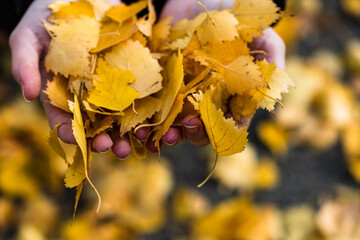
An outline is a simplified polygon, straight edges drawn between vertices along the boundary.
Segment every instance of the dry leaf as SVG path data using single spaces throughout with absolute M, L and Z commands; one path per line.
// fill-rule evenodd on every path
M 135 81 L 135 76 L 131 72 L 127 72 L 121 69 L 117 70 L 116 68 L 109 66 L 103 59 L 99 59 L 96 70 L 97 74 L 94 80 L 93 88 L 89 90 L 89 96 L 87 100 L 91 103 L 99 107 L 121 112 L 131 105 L 135 99 L 140 95 L 134 88 L 129 85 Z
M 135 75 L 135 81 L 131 85 L 136 91 L 140 93 L 139 98 L 143 98 L 160 90 L 162 86 L 161 84 L 162 78 L 160 72 L 162 69 L 159 64 L 158 61 L 153 58 L 152 57 L 149 50 L 136 41 L 129 40 L 124 43 L 118 45 L 113 48 L 111 52 L 110 52 L 105 55 L 105 59 L 110 65 L 122 70 L 130 72 Z

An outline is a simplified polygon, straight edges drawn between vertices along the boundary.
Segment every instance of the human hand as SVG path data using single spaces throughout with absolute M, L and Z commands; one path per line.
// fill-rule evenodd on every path
M 286 50 L 284 42 L 278 34 L 271 28 L 268 28 L 263 31 L 263 35 L 255 39 L 253 43 L 252 50 L 262 50 L 267 54 L 256 54 L 255 57 L 260 60 L 265 59 L 270 63 L 275 63 L 277 67 L 285 69 L 285 54 Z M 169 0 L 164 7 L 159 20 L 169 17 L 173 17 L 172 24 L 174 24 L 184 18 L 192 18 L 205 10 L 193 0 L 185 0 L 181 1 L 173 0 Z M 183 119 L 181 128 L 182 130 L 182 134 L 186 137 L 188 141 L 197 146 L 203 146 L 208 144 L 209 142 L 204 126 L 200 118 L 189 115 Z M 207 9 L 210 10 L 218 9 L 222 3 L 222 9 L 231 8 L 235 0 L 210 0 L 202 2 Z M 249 126 L 250 122 L 250 118 L 245 118 L 237 125 L 240 127 Z M 224 117 L 232 117 L 232 113 L 226 113 Z M 171 136 L 175 139 L 181 137 L 181 133 L 179 136 Z
M 39 95 L 42 102 L 51 128 L 62 122 L 58 130 L 58 137 L 67 143 L 76 144 L 71 125 L 72 115 L 57 108 L 45 101 L 49 98 L 43 92 L 46 86 L 47 79 L 52 79 L 51 75 L 46 72 L 44 65 L 44 60 L 51 38 L 40 21 L 41 18 L 44 22 L 51 13 L 47 6 L 56 0 L 35 0 L 29 8 L 13 32 L 10 37 L 10 44 L 12 56 L 12 70 L 14 77 L 21 87 L 25 100 L 30 101 L 36 99 Z M 111 148 L 118 158 L 126 158 L 131 152 L 131 147 L 128 140 L 119 136 L 119 131 L 114 130 L 110 133 L 103 132 L 94 138 L 92 142 L 92 147 L 94 151 L 101 152 L 105 152 Z M 144 141 L 149 133 L 150 129 L 141 129 L 136 134 L 139 140 Z M 120 0 L 106 0 L 113 5 L 119 4 Z

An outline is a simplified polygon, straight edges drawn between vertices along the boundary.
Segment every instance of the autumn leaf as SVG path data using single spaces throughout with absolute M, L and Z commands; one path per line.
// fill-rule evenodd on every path
M 289 87 L 293 87 L 295 86 L 293 81 L 286 72 L 279 68 L 275 68 L 273 71 L 274 67 L 274 65 L 272 68 L 270 64 L 270 69 L 269 69 L 267 74 L 263 75 L 265 81 L 268 81 L 268 86 L 264 92 L 260 93 L 266 96 L 262 98 L 262 100 L 256 105 L 260 108 L 266 109 L 270 111 L 274 110 L 275 106 L 275 103 L 281 100 L 283 92 L 284 93 L 288 93 L 288 89 Z M 269 65 L 266 61 L 265 59 L 264 61 L 260 63 L 261 68 L 263 69 L 262 65 Z M 265 70 L 263 70 L 263 74 Z
M 91 127 L 87 128 L 86 135 L 88 137 L 92 138 L 104 131 L 108 129 L 111 129 L 114 122 L 114 118 L 111 116 L 107 116 L 101 119 L 96 119 L 96 120 L 92 125 Z
M 146 16 L 138 20 L 136 24 L 140 32 L 144 34 L 145 36 L 150 37 L 152 36 L 152 27 L 156 20 L 156 15 L 155 8 L 152 3 L 152 0 L 148 0 L 148 7 L 149 13 L 146 20 Z
M 88 1 L 84 0 L 81 0 L 77 2 L 72 2 L 58 1 L 53 3 L 48 6 L 52 11 L 52 15 L 48 18 L 49 21 L 55 23 L 60 20 L 68 19 L 73 18 L 77 18 L 81 16 L 87 16 L 91 18 L 95 17 L 94 13 L 94 9 L 93 7 Z
M 67 85 L 68 81 L 64 78 L 60 76 L 54 76 L 52 81 L 48 81 L 47 84 L 47 89 L 43 92 L 48 95 L 50 103 L 54 106 L 63 110 L 67 112 L 70 112 L 68 105 L 68 99 L 71 99 L 71 96 L 67 88 L 68 87 Z
M 230 94 L 241 94 L 252 89 L 266 86 L 266 84 L 261 76 L 261 71 L 260 73 L 259 68 L 253 61 L 253 57 L 247 56 L 239 56 L 233 61 L 229 65 L 224 65 L 220 63 L 213 59 L 207 58 L 208 61 L 212 62 L 213 66 L 224 76 L 225 80 L 226 87 Z
M 199 105 L 201 117 L 210 141 L 215 151 L 218 156 L 225 156 L 234 154 L 243 151 L 247 142 L 247 136 L 248 134 L 245 127 L 238 128 L 235 123 L 231 118 L 226 119 L 222 111 L 217 109 L 211 100 L 210 93 L 206 91 Z
M 235 15 L 240 23 L 241 24 L 245 24 L 252 27 L 256 29 L 265 29 L 277 20 L 280 16 L 279 12 L 278 14 L 279 9 L 276 5 L 272 0 L 236 0 L 232 7 L 232 11 Z
M 105 108 L 116 111 L 124 111 L 127 107 L 131 105 L 134 100 L 138 97 L 139 93 L 133 88 L 129 85 L 134 82 L 135 77 L 131 72 L 127 72 L 123 70 L 118 70 L 115 68 L 110 66 L 103 60 L 99 58 L 96 71 L 97 73 L 94 79 L 94 84 L 93 88 L 89 90 L 89 96 L 87 100 L 91 103 L 99 107 Z
M 90 144 L 88 144 L 85 133 L 84 124 L 82 118 L 82 116 L 78 99 L 76 95 L 74 95 L 74 102 L 69 101 L 69 107 L 74 116 L 72 123 L 72 127 L 74 136 L 81 152 L 82 160 L 83 163 L 77 162 L 76 167 L 74 171 L 79 171 L 80 176 L 83 174 L 95 192 L 98 198 L 98 206 L 97 211 L 99 211 L 101 204 L 101 199 L 100 195 L 91 181 L 89 177 L 89 171 L 90 167 L 89 163 L 91 162 L 91 155 L 89 151 L 90 147 Z M 80 181 L 77 177 L 74 184 Z M 81 171 L 79 166 L 83 167 Z M 78 158 L 77 161 L 81 161 Z
M 158 91 L 162 88 L 161 81 L 162 83 L 162 77 L 160 73 L 162 69 L 157 60 L 153 59 L 151 55 L 149 49 L 144 47 L 137 41 L 128 40 L 128 41 L 115 46 L 110 53 L 105 54 L 105 60 L 112 66 L 125 71 L 130 72 L 135 76 L 135 80 L 131 85 L 139 94 L 138 98 L 143 98 Z
M 47 71 L 52 71 L 55 75 L 60 74 L 66 77 L 70 75 L 77 76 L 83 76 L 85 72 L 90 72 L 89 50 L 95 47 L 97 43 L 99 34 L 100 24 L 94 19 L 87 16 L 79 16 L 78 18 L 69 20 L 59 25 L 45 25 L 46 28 L 52 39 L 50 43 L 48 52 L 45 59 L 45 66 Z
M 167 78 L 164 88 L 156 95 L 162 100 L 162 106 L 159 112 L 155 114 L 153 121 L 155 123 L 149 124 L 144 124 L 135 129 L 135 132 L 138 128 L 143 127 L 152 126 L 156 126 L 164 122 L 166 118 L 170 112 L 175 100 L 178 93 L 183 85 L 183 79 L 184 75 L 183 71 L 182 60 L 183 59 L 182 55 L 179 51 L 177 57 L 174 53 L 168 61 L 165 69 Z
M 120 23 L 136 15 L 137 14 L 147 6 L 147 1 L 143 0 L 129 5 L 121 4 L 120 4 L 117 6 L 108 10 L 106 14 L 106 16 L 110 18 L 115 21 Z
M 249 49 L 246 42 L 239 38 L 237 38 L 231 41 L 224 41 L 220 43 L 210 43 L 203 45 L 197 49 L 194 50 L 194 54 L 195 60 L 200 62 L 202 65 L 209 66 L 212 60 L 208 61 L 208 58 L 213 59 L 220 63 L 224 65 L 230 64 L 233 61 L 240 56 L 245 56 L 249 55 Z
M 208 16 L 196 30 L 199 40 L 202 44 L 209 43 L 209 42 L 213 43 L 225 41 L 229 41 L 233 40 L 238 36 L 238 32 L 236 26 L 238 22 L 234 15 L 228 10 L 224 10 L 222 11 L 216 11 L 208 12 Z
M 102 26 L 100 30 L 100 34 L 99 39 L 95 48 L 90 51 L 93 52 L 99 52 L 115 45 L 130 38 L 137 30 L 134 19 L 130 18 L 130 19 L 125 21 L 121 24 L 120 24 L 116 22 L 105 22 Z
M 138 124 L 143 123 L 146 119 L 150 118 L 157 112 L 161 109 L 163 103 L 160 99 L 152 97 L 153 96 L 148 96 L 148 97 L 141 99 L 135 100 L 135 104 L 134 104 L 136 112 L 132 108 L 128 108 L 124 111 L 124 115 L 121 119 L 120 133 L 122 137 L 126 132 L 127 132 L 138 125 Z

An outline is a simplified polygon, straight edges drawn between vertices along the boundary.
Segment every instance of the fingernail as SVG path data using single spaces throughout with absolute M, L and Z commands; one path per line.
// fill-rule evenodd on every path
M 129 155 L 123 158 L 119 157 L 116 157 L 120 160 L 125 160 L 131 155 Z
M 104 151 L 99 151 L 98 149 L 98 153 L 105 153 L 109 151 L 111 149 L 109 148 L 105 149 Z
M 198 132 L 198 126 L 197 125 L 193 126 L 188 125 L 184 125 L 185 128 L 188 133 L 193 134 L 197 132 Z
M 23 80 L 20 79 L 20 85 L 22 92 L 23 97 L 25 101 L 29 103 L 30 102 L 32 101 L 30 101 L 25 97 L 24 88 Z

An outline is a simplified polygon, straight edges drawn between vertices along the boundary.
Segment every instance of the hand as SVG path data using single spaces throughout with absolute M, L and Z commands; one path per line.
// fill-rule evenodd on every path
M 253 50 L 263 50 L 267 54 L 257 54 L 255 57 L 260 60 L 265 58 L 270 63 L 275 63 L 277 67 L 285 69 L 285 53 L 286 51 L 284 42 L 281 38 L 271 27 L 263 31 L 264 34 L 258 38 L 254 39 Z M 160 16 L 160 20 L 169 17 L 173 17 L 173 24 L 182 19 L 188 17 L 192 18 L 205 10 L 197 4 L 195 0 L 184 0 L 180 1 L 176 0 L 169 0 L 166 4 Z M 209 140 L 206 134 L 202 121 L 197 117 L 191 116 L 186 116 L 182 122 L 182 132 L 189 142 L 197 146 L 203 146 L 209 143 Z M 222 1 L 220 0 L 209 0 L 202 2 L 208 10 L 218 9 Z M 234 1 L 232 0 L 224 0 L 222 9 L 231 8 Z M 250 119 L 245 119 L 239 127 L 245 126 L 249 126 L 250 122 Z M 231 113 L 226 113 L 225 117 L 231 117 Z M 177 136 L 172 136 L 173 138 L 180 137 L 181 135 Z M 190 14 L 188 13 L 190 8 Z
M 41 91 L 46 88 L 47 79 L 51 79 L 51 76 L 45 71 L 44 62 L 44 57 L 47 51 L 50 41 L 50 37 L 41 23 L 40 19 L 45 21 L 50 14 L 50 11 L 47 6 L 56 0 L 35 0 L 29 8 L 13 32 L 10 37 L 10 44 L 12 56 L 12 70 L 14 77 L 21 87 L 25 100 L 30 101 L 35 99 L 40 95 L 51 129 L 59 123 L 62 123 L 58 130 L 58 137 L 67 143 L 77 144 L 73 134 L 71 124 L 72 115 L 61 110 L 53 106 L 49 103 L 45 101 L 49 97 Z M 111 148 L 117 157 L 122 158 L 126 158 L 131 152 L 131 147 L 128 140 L 124 138 L 120 138 L 117 133 L 120 132 L 115 130 L 109 134 L 104 132 L 95 137 L 92 142 L 92 147 L 94 151 L 101 152 L 105 152 Z M 144 140 L 149 133 L 149 129 L 144 129 L 135 134 L 140 140 Z M 106 0 L 112 4 L 119 4 L 119 0 Z

